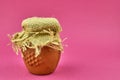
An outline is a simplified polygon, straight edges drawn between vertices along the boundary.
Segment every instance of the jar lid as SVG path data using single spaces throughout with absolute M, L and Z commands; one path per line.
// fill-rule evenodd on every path
M 49 29 L 55 32 L 60 32 L 62 30 L 60 25 L 57 19 L 55 18 L 48 18 L 36 17 L 33 17 L 25 19 L 21 22 L 23 23 L 21 24 L 24 30 L 30 32 L 38 32 L 44 30 Z

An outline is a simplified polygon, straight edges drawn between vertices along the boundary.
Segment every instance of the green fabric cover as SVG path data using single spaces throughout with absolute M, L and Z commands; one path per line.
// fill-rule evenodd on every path
M 12 40 L 14 50 L 18 53 L 18 50 L 22 50 L 23 52 L 28 48 L 34 48 L 36 52 L 35 51 L 35 56 L 38 56 L 40 53 L 42 47 L 44 46 L 48 46 L 55 49 L 60 50 L 60 51 L 63 50 L 62 43 L 61 45 L 61 40 L 59 34 L 59 33 L 61 30 L 61 28 L 59 22 L 58 23 L 57 19 L 53 18 L 45 18 L 34 17 L 30 18 L 23 20 L 22 24 L 23 30 L 20 32 L 18 32 L 13 35 L 12 34 L 11 42 Z M 56 47 L 54 46 L 55 44 L 56 46 Z

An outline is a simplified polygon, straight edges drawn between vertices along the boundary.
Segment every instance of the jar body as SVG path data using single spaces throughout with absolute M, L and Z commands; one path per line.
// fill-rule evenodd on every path
M 27 50 L 21 53 L 23 53 L 23 59 L 26 66 L 29 71 L 30 72 L 34 74 L 42 74 L 40 75 L 45 74 L 49 74 L 55 71 L 56 68 L 58 64 L 60 57 L 61 54 L 60 51 L 47 46 L 43 46 L 45 47 L 41 48 L 41 50 L 40 54 L 36 57 L 35 56 L 35 49 L 29 48 L 27 48 Z

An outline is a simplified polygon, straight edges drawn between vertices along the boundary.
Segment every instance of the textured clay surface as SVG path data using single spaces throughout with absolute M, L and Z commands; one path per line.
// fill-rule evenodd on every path
M 23 56 L 24 62 L 29 71 L 34 74 L 48 74 L 53 72 L 56 68 L 59 61 L 60 55 L 61 54 L 60 51 L 53 49 L 49 47 L 46 46 L 41 49 L 41 54 L 36 57 L 35 56 L 35 49 L 32 49 L 28 48 L 24 53 L 23 51 Z

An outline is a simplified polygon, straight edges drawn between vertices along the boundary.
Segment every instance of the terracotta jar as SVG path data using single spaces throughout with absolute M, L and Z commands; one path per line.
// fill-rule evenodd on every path
M 16 52 L 18 52 L 18 50 L 20 50 L 25 64 L 27 68 L 29 71 L 30 72 L 34 74 L 48 74 L 54 72 L 58 64 L 60 58 L 61 52 L 63 48 L 62 47 L 61 40 L 59 34 L 59 33 L 61 30 L 61 28 L 59 22 L 54 18 L 47 18 L 31 17 L 33 18 L 28 18 L 24 20 L 23 19 L 22 25 L 23 31 L 15 33 L 12 37 L 11 40 L 13 44 L 13 47 Z

